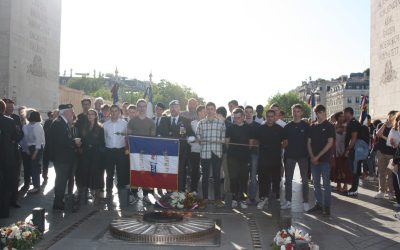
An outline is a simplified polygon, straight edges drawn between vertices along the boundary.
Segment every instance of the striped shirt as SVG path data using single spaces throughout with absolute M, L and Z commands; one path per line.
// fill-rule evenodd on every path
M 200 154 L 201 159 L 211 159 L 212 153 L 216 155 L 221 158 L 223 153 L 222 148 L 222 143 L 225 139 L 225 134 L 226 128 L 224 122 L 217 119 L 210 120 L 206 118 L 199 121 L 197 126 L 196 135 L 197 138 L 200 142 L 201 147 Z

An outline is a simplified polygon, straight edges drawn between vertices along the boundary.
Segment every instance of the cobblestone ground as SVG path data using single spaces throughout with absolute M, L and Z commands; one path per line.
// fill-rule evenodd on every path
M 309 215 L 304 213 L 303 209 L 299 174 L 297 170 L 293 186 L 292 210 L 280 210 L 280 203 L 285 201 L 271 201 L 268 207 L 261 211 L 252 206 L 247 209 L 215 208 L 212 204 L 204 210 L 194 211 L 193 216 L 203 216 L 218 220 L 221 224 L 221 232 L 220 245 L 212 247 L 199 247 L 195 249 L 270 249 L 273 238 L 279 228 L 287 226 L 291 224 L 301 228 L 312 235 L 313 241 L 319 245 L 321 249 L 375 249 L 400 249 L 400 221 L 394 218 L 393 202 L 386 199 L 377 200 L 372 197 L 377 191 L 376 182 L 363 183 L 359 190 L 359 198 L 350 198 L 333 192 L 332 201 L 331 217 L 325 218 L 319 215 Z M 80 208 L 78 212 L 68 214 L 52 210 L 54 175 L 53 168 L 50 168 L 50 174 L 48 184 L 44 186 L 42 194 L 31 195 L 21 194 L 20 202 L 22 208 L 12 209 L 10 219 L 0 219 L 0 226 L 7 225 L 18 220 L 29 220 L 31 216 L 31 210 L 36 207 L 42 207 L 46 209 L 46 230 L 43 239 L 36 245 L 35 249 L 158 249 L 185 249 L 189 247 L 165 246 L 149 246 L 135 244 L 113 238 L 108 231 L 108 225 L 115 218 L 123 216 L 131 216 L 144 211 L 151 211 L 158 208 L 151 205 L 146 207 L 140 202 L 133 203 L 126 209 L 120 210 L 117 195 L 114 195 L 113 200 L 101 199 L 97 202 L 91 202 L 87 205 Z M 312 184 L 310 186 L 310 205 L 313 204 Z

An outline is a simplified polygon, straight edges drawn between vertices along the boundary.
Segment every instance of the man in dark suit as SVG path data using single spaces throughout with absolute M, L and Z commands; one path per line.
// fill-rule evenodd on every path
M 4 115 L 4 112 L 6 108 L 6 105 L 4 101 L 0 100 L 0 166 L 0 218 L 5 218 L 9 217 L 9 212 L 10 198 L 12 194 L 12 185 L 11 185 L 14 180 L 13 171 L 16 167 L 15 154 L 15 147 L 18 136 L 16 128 L 15 123 L 12 119 Z
M 73 115 L 74 113 L 72 104 L 61 104 L 59 107 L 59 117 L 51 125 L 49 133 L 49 139 L 48 143 L 50 160 L 54 162 L 55 172 L 56 172 L 55 187 L 54 191 L 55 193 L 53 208 L 57 210 L 64 210 L 64 204 L 63 200 L 68 179 L 71 174 L 76 155 L 74 147 L 79 146 L 80 142 L 73 137 L 70 126 L 73 120 Z
M 155 117 L 153 117 L 154 122 L 156 126 L 156 135 L 160 134 L 159 133 L 159 129 L 161 121 L 162 120 L 164 116 L 163 117 L 163 113 L 165 110 L 165 105 L 162 103 L 157 103 L 155 107 Z
M 185 191 L 186 183 L 186 161 L 190 152 L 190 147 L 187 140 L 188 137 L 192 137 L 195 135 L 191 127 L 190 120 L 183 117 L 179 116 L 180 112 L 180 106 L 179 101 L 175 100 L 170 102 L 169 106 L 170 108 L 171 116 L 162 118 L 158 130 L 158 135 L 173 138 L 180 139 L 179 163 L 178 176 L 178 187 L 179 191 Z
M 20 150 L 20 147 L 18 143 L 22 140 L 23 136 L 22 126 L 23 126 L 19 116 L 16 114 L 14 114 L 14 101 L 10 99 L 4 98 L 3 101 L 5 102 L 6 106 L 4 114 L 12 119 L 17 132 L 17 137 L 13 145 L 14 149 L 14 156 L 13 167 L 10 169 L 11 173 L 10 177 L 11 179 L 10 186 L 11 188 L 10 205 L 16 208 L 20 208 L 20 205 L 17 203 L 18 199 L 18 191 L 20 172 L 20 167 L 22 163 L 22 158 Z

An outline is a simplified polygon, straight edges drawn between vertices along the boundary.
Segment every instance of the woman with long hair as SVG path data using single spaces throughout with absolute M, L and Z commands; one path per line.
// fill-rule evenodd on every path
M 104 138 L 104 130 L 102 126 L 98 121 L 98 115 L 97 111 L 93 109 L 88 109 L 88 122 L 83 128 L 80 132 L 82 143 L 82 163 L 78 169 L 76 174 L 77 178 L 77 182 L 78 192 L 82 199 L 87 200 L 88 193 L 88 189 L 92 190 L 98 195 L 101 185 L 103 176 L 101 176 L 100 158 L 99 156 L 100 152 L 104 149 L 105 145 Z
M 394 191 L 395 191 L 396 203 L 393 205 L 397 208 L 398 208 L 400 207 L 400 179 L 399 175 L 400 153 L 400 112 L 397 112 L 394 119 L 391 131 L 389 132 L 388 139 L 388 144 L 389 144 L 394 148 L 396 148 L 391 165 L 393 165 L 388 168 L 392 170 L 392 175 Z

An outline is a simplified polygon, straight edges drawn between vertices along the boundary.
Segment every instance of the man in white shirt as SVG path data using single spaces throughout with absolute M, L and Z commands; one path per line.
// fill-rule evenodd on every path
M 117 181 L 118 179 L 117 188 L 120 189 L 125 188 L 129 183 L 129 167 L 128 158 L 125 152 L 125 136 L 127 132 L 127 122 L 123 119 L 120 118 L 120 108 L 116 105 L 112 105 L 110 111 L 111 109 L 111 119 L 105 122 L 103 126 L 104 128 L 105 143 L 106 149 L 105 153 L 106 159 L 106 168 L 107 176 L 106 185 L 107 197 L 111 199 L 112 193 L 114 174 L 114 166 L 116 167 Z

